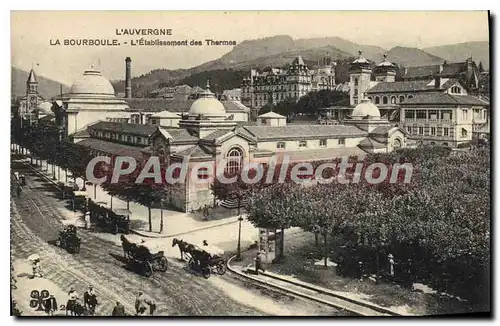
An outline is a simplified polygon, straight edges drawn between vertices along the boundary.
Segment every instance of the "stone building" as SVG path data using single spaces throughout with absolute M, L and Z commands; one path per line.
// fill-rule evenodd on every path
M 250 76 L 243 79 L 241 90 L 241 97 L 242 103 L 246 106 L 257 110 L 267 104 L 276 104 L 287 99 L 291 99 L 297 101 L 303 96 L 312 91 L 317 91 L 327 89 L 333 89 L 335 86 L 335 63 L 331 61 L 329 55 L 326 55 L 317 69 L 313 70 L 308 68 L 301 56 L 296 57 L 287 69 L 277 68 L 266 68 L 262 72 L 252 69 L 250 72 Z

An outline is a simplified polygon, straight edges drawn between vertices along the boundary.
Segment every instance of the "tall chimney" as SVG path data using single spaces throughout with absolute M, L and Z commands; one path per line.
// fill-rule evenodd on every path
M 131 59 L 130 57 L 126 57 L 125 61 L 126 65 L 125 78 L 125 98 L 132 98 L 132 93 L 131 74 Z

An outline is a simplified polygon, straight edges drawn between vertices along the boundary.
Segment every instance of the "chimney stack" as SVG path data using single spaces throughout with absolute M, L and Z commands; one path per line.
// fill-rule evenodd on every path
M 441 79 L 440 75 L 435 75 L 435 87 L 436 89 L 440 89 L 441 87 Z
M 126 65 L 125 78 L 125 98 L 132 98 L 132 94 L 131 75 L 131 59 L 130 57 L 126 57 L 125 61 Z

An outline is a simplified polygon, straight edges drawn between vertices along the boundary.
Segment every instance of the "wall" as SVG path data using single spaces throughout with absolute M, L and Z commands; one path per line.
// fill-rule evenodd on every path
M 258 149 L 273 151 L 282 152 L 290 151 L 307 150 L 325 148 L 343 148 L 356 147 L 359 143 L 364 137 L 350 137 L 345 139 L 345 145 L 339 145 L 338 138 L 321 138 L 304 140 L 307 141 L 307 147 L 303 148 L 299 147 L 299 140 L 279 141 L 267 141 L 259 142 L 257 146 Z M 278 149 L 277 146 L 278 142 L 285 142 L 285 149 Z M 326 139 L 327 141 L 326 147 L 320 147 L 320 139 Z

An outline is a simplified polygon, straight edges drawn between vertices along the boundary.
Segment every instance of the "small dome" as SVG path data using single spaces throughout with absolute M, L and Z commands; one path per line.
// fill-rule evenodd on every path
M 109 80 L 102 76 L 100 72 L 91 68 L 91 69 L 85 71 L 83 75 L 73 83 L 70 92 L 71 94 L 86 95 L 100 95 L 115 96 L 115 92 L 113 87 Z
M 352 115 L 351 115 L 353 119 L 362 119 L 366 117 L 366 116 L 370 116 L 372 118 L 380 118 L 380 112 L 376 105 L 372 103 L 369 99 L 363 99 L 361 103 L 356 106 L 353 110 Z
M 222 103 L 215 98 L 214 94 L 210 91 L 208 81 L 207 84 L 207 89 L 199 94 L 199 98 L 191 105 L 189 112 L 190 115 L 200 115 L 200 114 L 204 115 L 217 116 L 225 116 L 226 112 L 224 107 Z

